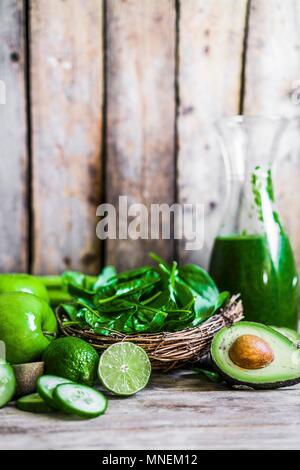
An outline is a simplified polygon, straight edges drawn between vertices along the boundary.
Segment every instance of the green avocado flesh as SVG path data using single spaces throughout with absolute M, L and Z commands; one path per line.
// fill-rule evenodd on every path
M 294 343 L 300 342 L 300 336 L 298 332 L 289 328 L 272 326 L 270 327 L 280 333 Z
M 300 351 L 291 341 L 281 334 L 271 328 L 261 324 L 249 322 L 241 322 L 227 328 L 224 328 L 217 333 L 213 340 L 211 347 L 211 357 L 216 368 L 227 382 L 232 385 L 243 385 L 258 389 L 269 389 L 283 387 L 295 384 L 300 382 Z M 231 347 L 237 338 L 244 335 L 254 335 L 264 340 L 271 348 L 274 354 L 274 360 L 268 365 L 262 368 L 254 370 L 244 369 L 235 364 L 231 359 L 229 353 Z

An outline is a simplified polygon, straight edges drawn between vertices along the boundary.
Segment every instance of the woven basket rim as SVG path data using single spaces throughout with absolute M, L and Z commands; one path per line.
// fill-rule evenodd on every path
M 78 327 L 64 326 L 62 319 L 62 309 L 56 309 L 56 314 L 61 332 L 66 336 L 76 336 L 86 341 L 94 347 L 97 351 L 101 352 L 117 342 L 127 341 L 131 341 L 143 348 L 147 353 L 152 364 L 153 369 L 165 371 L 180 367 L 197 360 L 207 352 L 214 336 L 222 327 L 229 326 L 243 319 L 243 307 L 239 295 L 234 295 L 228 302 L 225 307 L 201 324 L 195 327 L 176 332 L 167 332 L 135 334 L 127 334 L 114 331 L 109 335 L 98 335 L 87 329 L 79 329 Z

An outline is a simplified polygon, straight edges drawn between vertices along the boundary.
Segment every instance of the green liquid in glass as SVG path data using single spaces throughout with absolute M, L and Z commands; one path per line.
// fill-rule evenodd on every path
M 281 226 L 276 251 L 276 259 L 272 258 L 266 235 L 240 235 L 220 236 L 216 238 L 210 265 L 210 271 L 220 290 L 227 290 L 234 294 L 241 293 L 244 307 L 245 319 L 270 325 L 286 327 L 297 329 L 298 309 L 298 293 L 297 272 L 291 246 L 287 236 Z

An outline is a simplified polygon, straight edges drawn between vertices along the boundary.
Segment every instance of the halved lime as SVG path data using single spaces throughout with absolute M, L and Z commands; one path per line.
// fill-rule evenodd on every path
M 129 342 L 121 342 L 111 346 L 101 355 L 98 370 L 98 376 L 103 385 L 110 391 L 117 395 L 124 396 L 129 396 L 135 394 L 146 386 L 149 380 L 151 373 L 151 364 L 147 354 L 141 347 Z
M 47 404 L 40 396 L 38 393 L 32 393 L 32 394 L 19 398 L 16 402 L 16 407 L 21 410 L 23 411 L 35 413 L 47 413 L 53 411 L 53 409 L 49 406 Z

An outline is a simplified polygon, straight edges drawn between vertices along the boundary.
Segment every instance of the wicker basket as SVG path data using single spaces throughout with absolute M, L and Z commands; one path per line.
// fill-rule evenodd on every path
M 225 308 L 205 322 L 197 327 L 188 329 L 178 332 L 163 332 L 155 334 L 133 334 L 127 335 L 113 331 L 109 336 L 98 335 L 87 329 L 81 329 L 73 326 L 63 327 L 64 314 L 61 309 L 57 309 L 56 313 L 61 332 L 67 336 L 76 336 L 81 338 L 90 343 L 96 350 L 100 351 L 104 350 L 114 343 L 124 341 L 129 341 L 135 343 L 143 348 L 149 354 L 153 369 L 165 371 L 183 366 L 185 363 L 197 361 L 202 355 L 206 353 L 214 336 L 222 327 L 227 326 L 239 321 L 243 318 L 243 310 L 242 303 L 238 296 L 234 296 L 230 300 Z

